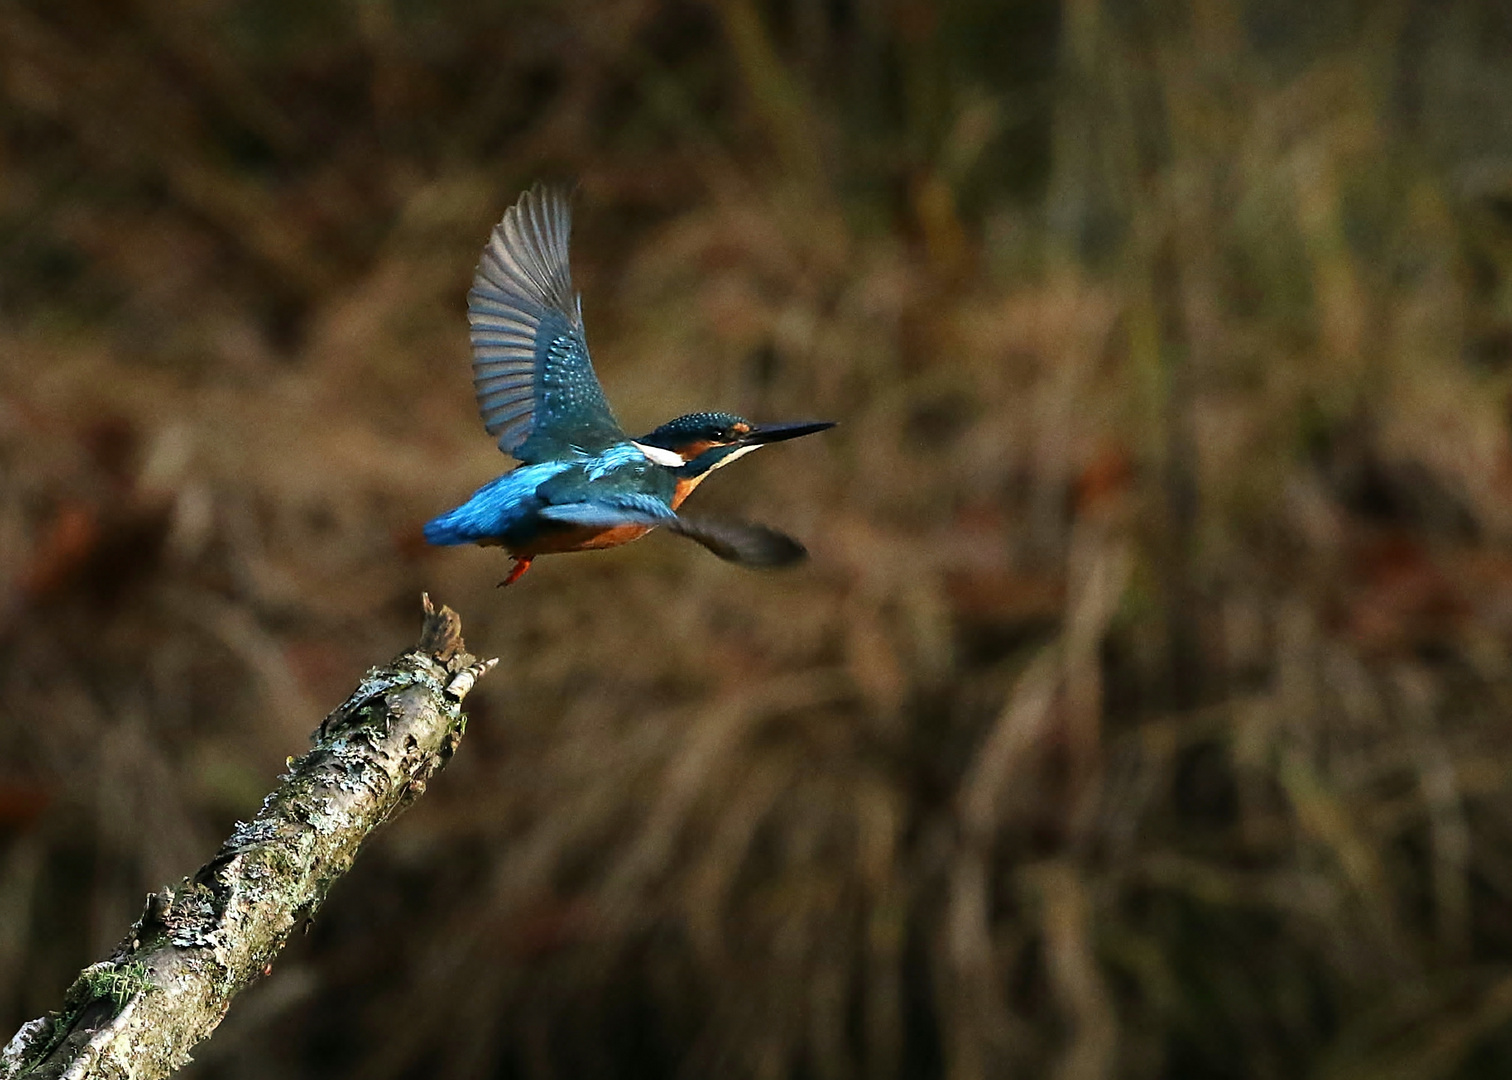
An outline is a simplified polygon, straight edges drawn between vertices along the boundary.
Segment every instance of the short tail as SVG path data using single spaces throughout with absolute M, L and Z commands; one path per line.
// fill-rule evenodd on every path
M 429 544 L 439 546 L 458 545 L 473 542 L 475 538 L 467 528 L 465 520 L 459 520 L 459 514 L 454 510 L 428 521 L 423 530 L 425 539 Z

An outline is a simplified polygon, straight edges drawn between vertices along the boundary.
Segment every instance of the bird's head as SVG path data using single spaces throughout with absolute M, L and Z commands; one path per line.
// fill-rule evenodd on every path
M 680 416 L 636 441 L 643 446 L 677 455 L 681 462 L 679 466 L 669 458 L 665 463 L 676 468 L 680 475 L 690 479 L 702 476 L 764 445 L 818 432 L 835 426 L 833 422 L 812 421 L 758 425 L 733 414 L 720 412 L 700 412 Z

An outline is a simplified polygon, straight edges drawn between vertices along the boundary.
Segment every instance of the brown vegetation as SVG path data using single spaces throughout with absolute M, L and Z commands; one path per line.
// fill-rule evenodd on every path
M 336 891 L 323 918 L 199 1053 L 198 1076 L 1343 1077 L 1504 1075 L 1512 1055 L 1512 452 L 1508 424 L 1512 339 L 1512 23 L 1499 4 L 1037 0 L 550 3 L 15 0 L 0 8 L 0 1010 L 17 1022 L 51 1007 L 74 972 L 117 940 L 148 893 L 199 865 L 366 665 L 405 646 L 422 589 L 462 611 L 474 649 L 504 662 L 471 698 L 468 747 Z M 497 552 L 427 550 L 418 526 L 502 468 L 470 402 L 462 294 L 488 226 L 538 176 L 580 181 L 575 268 L 599 371 L 620 416 L 635 431 L 695 407 L 842 420 L 836 432 L 753 456 L 703 486 L 695 501 L 790 529 L 815 557 L 786 575 L 748 575 L 661 536 L 609 553 L 547 559 L 504 594 Z

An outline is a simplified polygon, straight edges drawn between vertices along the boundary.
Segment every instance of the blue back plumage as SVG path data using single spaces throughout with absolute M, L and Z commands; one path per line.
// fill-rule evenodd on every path
M 593 455 L 574 453 L 563 459 L 522 466 L 481 486 L 464 504 L 428 522 L 423 530 L 429 544 L 448 545 L 485 542 L 522 543 L 534 537 L 540 530 L 570 523 L 587 524 L 592 516 L 580 508 L 565 515 L 548 513 L 549 508 L 596 506 L 605 511 L 617 510 L 648 521 L 673 517 L 670 501 L 677 482 L 672 471 L 651 461 L 628 440 Z
M 483 485 L 463 504 L 427 522 L 424 528 L 425 539 L 433 545 L 452 545 L 497 540 L 517 532 L 523 522 L 528 522 L 542 502 L 536 490 L 551 478 L 577 465 L 571 461 L 560 461 L 520 467 Z

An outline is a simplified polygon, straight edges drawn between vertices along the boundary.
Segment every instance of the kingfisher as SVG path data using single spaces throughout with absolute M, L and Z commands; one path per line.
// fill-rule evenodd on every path
M 573 288 L 569 267 L 570 197 L 565 189 L 538 183 L 505 212 L 484 250 L 467 297 L 475 393 L 485 428 L 520 465 L 479 488 L 466 502 L 426 523 L 423 534 L 434 545 L 474 544 L 503 547 L 515 562 L 501 586 L 516 582 L 539 555 L 609 548 L 633 541 L 659 527 L 699 543 L 720 558 L 749 567 L 780 567 L 801 561 L 807 554 L 801 543 L 770 527 L 735 521 L 690 518 L 677 513 L 682 503 L 708 475 L 760 447 L 834 427 L 820 420 L 759 425 L 727 412 L 697 412 L 678 417 L 638 438 L 631 438 L 615 419 L 592 366 L 584 332 L 580 295 Z

